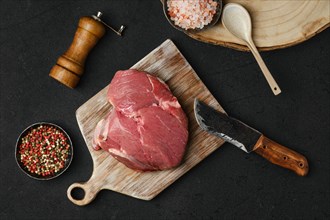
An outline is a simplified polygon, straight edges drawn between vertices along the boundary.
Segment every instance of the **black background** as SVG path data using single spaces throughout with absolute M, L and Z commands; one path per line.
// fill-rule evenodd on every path
M 0 10 L 1 104 L 0 219 L 20 218 L 41 219 L 47 218 L 86 219 L 102 218 L 111 219 L 199 219 L 203 218 L 240 219 L 330 219 L 330 134 L 330 98 L 329 47 L 330 31 L 326 30 L 307 41 L 289 48 L 261 53 L 265 61 L 283 91 L 278 97 L 273 95 L 251 54 L 196 41 L 171 27 L 163 15 L 161 3 L 157 0 L 132 1 L 128 0 L 82 1 L 6 1 L 2 0 Z M 92 171 L 92 161 L 78 127 L 75 117 L 75 110 L 91 97 L 108 84 L 117 70 L 129 68 L 168 38 L 172 39 L 209 89 L 228 113 L 261 131 L 272 139 L 305 155 L 309 159 L 310 171 L 308 177 L 299 177 L 287 170 L 274 166 L 255 154 L 247 154 L 228 144 L 221 147 L 151 201 L 143 201 L 110 191 L 101 191 L 92 203 L 84 207 L 76 206 L 66 198 L 66 189 L 74 182 L 87 181 Z M 74 159 L 68 170 L 59 178 L 48 181 L 36 181 L 23 174 L 15 163 L 14 150 L 16 139 L 22 130 L 29 125 L 39 121 L 49 121 L 60 125 L 70 134 L 74 145 Z M 104 13 L 104 20 L 116 27 L 124 23 L 127 27 L 123 39 L 108 31 L 88 57 L 84 74 L 77 89 L 69 89 L 47 76 L 59 56 L 70 46 L 80 16 L 95 14 L 99 10 Z

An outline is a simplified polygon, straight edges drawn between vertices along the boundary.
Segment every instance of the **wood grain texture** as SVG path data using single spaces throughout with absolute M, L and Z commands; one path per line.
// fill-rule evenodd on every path
M 255 43 L 259 50 L 264 51 L 277 49 L 292 46 L 302 42 L 310 38 L 330 26 L 330 1 L 326 0 L 315 0 L 311 1 L 307 0 L 281 0 L 277 1 L 257 0 L 228 0 L 223 2 L 225 4 L 230 2 L 242 4 L 249 12 L 251 16 L 253 29 L 252 34 Z M 204 31 L 196 33 L 187 33 L 187 35 L 193 38 L 204 42 L 223 46 L 244 51 L 249 51 L 244 42 L 231 35 L 223 26 L 220 21 L 214 26 Z
M 200 129 L 194 117 L 193 106 L 194 98 L 201 100 L 218 110 L 224 112 L 222 108 L 205 86 L 190 65 L 176 47 L 170 39 L 166 41 L 131 68 L 142 71 L 146 71 L 157 76 L 166 82 L 175 96 L 177 97 L 188 117 L 189 123 L 189 139 L 185 156 L 182 164 L 178 167 L 170 170 L 151 172 L 138 172 L 128 168 L 113 158 L 109 153 L 102 150 L 96 151 L 92 149 L 92 140 L 95 127 L 98 121 L 105 117 L 112 107 L 106 99 L 107 86 L 79 108 L 76 112 L 76 115 L 79 126 L 93 160 L 94 169 L 91 177 L 86 183 L 74 183 L 68 188 L 67 195 L 72 202 L 78 205 L 85 205 L 91 202 L 101 189 L 108 189 L 140 199 L 149 200 L 153 198 L 189 170 L 224 143 L 222 139 L 210 135 Z M 74 199 L 71 195 L 71 190 L 76 187 L 81 187 L 85 192 L 85 197 L 81 200 Z
M 255 152 L 266 159 L 272 163 L 282 167 L 293 171 L 298 175 L 302 176 L 306 176 L 309 170 L 309 166 L 307 160 L 304 156 L 300 154 L 271 140 L 263 135 L 261 135 L 254 148 L 254 152 Z

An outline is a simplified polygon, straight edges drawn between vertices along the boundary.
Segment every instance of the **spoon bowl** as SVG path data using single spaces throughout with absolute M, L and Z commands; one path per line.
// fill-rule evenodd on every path
M 251 19 L 249 14 L 247 10 L 242 6 L 237 4 L 226 4 L 226 9 L 223 13 L 222 23 L 234 36 L 241 39 L 245 41 L 252 39 L 251 35 L 252 29 Z
M 244 41 L 247 45 L 253 54 L 263 73 L 274 95 L 277 95 L 281 93 L 280 89 L 261 57 L 252 39 L 252 25 L 251 18 L 247 10 L 242 6 L 238 4 L 234 3 L 229 3 L 224 6 L 222 18 L 222 23 L 227 30 L 236 37 Z
M 213 16 L 212 21 L 208 24 L 206 25 L 202 28 L 189 29 L 187 30 L 180 27 L 173 22 L 175 21 L 172 21 L 170 16 L 168 12 L 168 8 L 167 3 L 169 0 L 161 0 L 161 1 L 163 5 L 163 11 L 166 18 L 171 25 L 172 26 L 176 29 L 183 32 L 195 33 L 209 28 L 215 25 L 219 20 L 221 15 L 222 9 L 222 0 L 213 0 L 218 3 L 217 5 L 216 12 Z

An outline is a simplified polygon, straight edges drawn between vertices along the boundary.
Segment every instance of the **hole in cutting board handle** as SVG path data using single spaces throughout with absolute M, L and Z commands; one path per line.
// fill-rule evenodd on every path
M 74 183 L 68 188 L 67 192 L 67 196 L 71 202 L 72 202 L 77 205 L 83 206 L 88 204 L 94 199 L 96 195 L 99 191 L 99 189 L 96 189 L 88 182 L 84 183 Z
M 70 195 L 71 193 L 72 198 L 76 200 L 83 200 L 84 198 L 86 193 L 85 193 L 84 189 L 79 187 L 76 187 L 72 189 Z

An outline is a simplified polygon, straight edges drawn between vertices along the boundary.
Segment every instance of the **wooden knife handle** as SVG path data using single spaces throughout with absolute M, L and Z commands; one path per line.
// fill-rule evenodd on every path
M 254 148 L 254 151 L 272 163 L 280 166 L 284 168 L 289 169 L 295 172 L 295 173 L 300 176 L 304 176 L 308 174 L 309 168 L 307 160 L 304 156 L 296 152 L 277 143 L 271 140 L 263 135 L 261 135 Z

